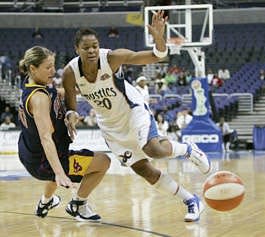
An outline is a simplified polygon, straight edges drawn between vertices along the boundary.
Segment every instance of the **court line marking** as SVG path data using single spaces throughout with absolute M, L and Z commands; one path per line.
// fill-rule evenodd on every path
M 66 217 L 52 216 L 48 216 L 45 218 L 61 219 L 68 220 L 72 222 L 83 224 L 91 224 L 106 225 L 116 227 L 118 227 L 131 230 L 136 231 L 147 233 L 162 237 L 172 237 L 169 235 L 160 233 L 148 230 L 142 229 L 140 228 L 123 225 L 112 223 L 102 221 L 98 223 L 96 222 L 78 222 L 75 220 L 69 217 L 70 218 Z M 30 216 L 35 216 L 35 215 L 31 213 L 27 213 L 10 211 L 0 211 L 0 213 L 9 214 L 23 215 Z

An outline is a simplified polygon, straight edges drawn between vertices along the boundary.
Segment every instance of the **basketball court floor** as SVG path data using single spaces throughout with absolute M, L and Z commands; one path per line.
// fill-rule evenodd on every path
M 100 224 L 78 222 L 71 218 L 64 210 L 67 203 L 71 198 L 71 190 L 59 188 L 57 193 L 63 198 L 62 204 L 56 209 L 50 212 L 48 217 L 42 219 L 34 216 L 34 209 L 42 191 L 42 183 L 30 177 L 19 163 L 16 155 L 0 155 L 0 236 L 23 237 L 29 236 L 52 237 L 110 237 L 114 236 L 131 237 L 163 236 L 188 237 L 265 237 L 265 152 L 249 151 L 239 151 L 222 154 L 210 154 L 214 170 L 229 170 L 240 176 L 245 184 L 246 192 L 243 202 L 235 209 L 229 212 L 219 212 L 207 207 L 201 216 L 201 221 L 194 223 L 185 223 L 183 220 L 186 210 L 181 200 L 173 197 L 167 197 L 157 192 L 143 180 L 131 172 L 129 168 L 123 167 L 114 159 L 107 174 L 101 183 L 91 196 L 90 200 L 104 221 Z M 173 159 L 171 160 L 160 160 L 154 161 L 155 166 L 169 172 L 175 179 L 180 181 L 184 186 L 202 196 L 202 185 L 206 177 L 200 173 L 192 163 L 183 159 Z

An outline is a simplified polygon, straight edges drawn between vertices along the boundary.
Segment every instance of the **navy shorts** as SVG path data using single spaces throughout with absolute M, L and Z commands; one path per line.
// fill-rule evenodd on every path
M 80 183 L 85 173 L 88 169 L 92 161 L 94 156 L 94 152 L 86 149 L 81 150 L 77 151 L 70 150 L 69 153 L 60 157 L 60 161 L 63 168 L 67 176 L 74 182 Z M 44 154 L 41 156 L 35 157 L 29 161 L 28 159 L 24 159 L 25 156 L 19 154 L 20 160 L 28 172 L 34 177 L 40 180 L 55 181 L 55 175 L 49 163 Z

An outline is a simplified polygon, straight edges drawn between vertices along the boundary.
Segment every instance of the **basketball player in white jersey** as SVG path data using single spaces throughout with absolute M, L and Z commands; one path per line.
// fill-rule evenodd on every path
M 191 161 L 205 174 L 210 171 L 210 163 L 206 155 L 194 144 L 182 144 L 158 136 L 157 128 L 154 118 L 140 93 L 131 85 L 123 79 L 120 70 L 122 64 L 128 64 L 137 65 L 155 63 L 167 56 L 168 50 L 163 36 L 167 17 L 164 18 L 164 11 L 158 11 L 152 18 L 152 24 L 148 26 L 150 34 L 154 37 L 155 46 L 153 50 L 136 52 L 126 49 L 118 49 L 112 51 L 108 49 L 100 49 L 98 38 L 96 32 L 91 29 L 86 29 L 78 31 L 75 38 L 75 45 L 76 51 L 79 56 L 71 60 L 65 68 L 63 75 L 63 83 L 65 91 L 65 100 L 68 109 L 66 120 L 70 134 L 74 138 L 75 126 L 78 116 L 76 112 L 76 87 L 96 111 L 98 124 L 107 143 L 110 149 L 120 160 L 125 165 L 129 166 L 139 175 L 160 191 L 180 197 L 188 207 L 188 212 L 185 216 L 184 220 L 190 222 L 199 220 L 200 214 L 204 208 L 202 203 L 198 197 L 190 193 L 182 186 L 173 180 L 167 173 L 163 173 L 151 165 L 148 158 L 159 158 L 184 156 Z

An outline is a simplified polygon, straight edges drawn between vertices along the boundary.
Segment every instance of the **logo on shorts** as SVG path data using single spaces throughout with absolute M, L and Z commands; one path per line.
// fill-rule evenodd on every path
M 124 163 L 128 162 L 126 161 L 132 157 L 132 152 L 130 151 L 125 151 L 123 155 L 120 155 L 121 158 L 122 156 L 122 162 Z
M 77 173 L 82 170 L 82 166 L 75 160 L 77 159 L 74 159 L 73 167 L 74 169 L 74 173 Z

